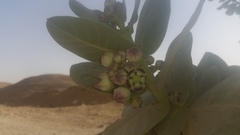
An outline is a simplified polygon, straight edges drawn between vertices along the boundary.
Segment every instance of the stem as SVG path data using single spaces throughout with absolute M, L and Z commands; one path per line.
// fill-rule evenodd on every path
M 146 80 L 147 87 L 152 93 L 155 98 L 157 101 L 158 102 L 163 102 L 170 105 L 168 97 L 165 91 L 163 90 L 158 90 L 157 88 L 157 84 L 156 79 L 152 72 L 145 61 L 143 60 L 142 59 L 140 63 L 141 65 L 141 66 L 145 71 L 147 75 L 147 82 Z
M 134 9 L 130 22 L 129 22 L 127 27 L 133 27 L 133 25 L 137 22 L 138 18 L 138 13 L 140 2 L 142 0 L 135 0 L 135 4 Z

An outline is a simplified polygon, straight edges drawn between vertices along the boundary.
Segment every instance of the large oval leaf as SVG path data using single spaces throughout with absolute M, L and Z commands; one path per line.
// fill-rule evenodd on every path
M 134 111 L 131 113 L 122 118 L 123 119 L 118 120 L 105 129 L 105 131 L 101 134 L 104 135 L 142 135 L 146 133 L 151 129 L 167 115 L 170 109 L 170 107 L 166 104 L 162 103 L 158 103 L 158 104 L 146 106 L 147 107 L 140 108 L 136 111 Z
M 231 75 L 238 74 L 240 73 L 240 66 L 235 66 L 237 65 L 233 66 L 229 66 L 228 69 L 229 73 L 227 74 Z
M 194 79 L 196 86 L 196 95 L 199 95 L 205 92 L 214 86 L 221 81 L 225 79 L 226 79 L 229 74 L 228 69 L 228 65 L 218 56 L 212 53 L 208 52 L 206 53 L 205 53 L 197 68 L 197 72 L 195 76 L 195 81 Z
M 198 19 L 199 16 L 201 12 L 203 5 L 205 1 L 206 0 L 200 0 L 200 1 L 194 13 L 189 21 L 182 31 L 174 40 L 171 45 L 173 49 L 169 49 L 166 59 L 165 63 L 164 64 L 162 69 L 161 70 L 160 74 L 157 75 L 157 89 L 163 93 L 167 90 L 166 89 L 165 87 L 167 82 L 169 83 L 168 81 L 172 70 L 171 69 L 170 67 L 172 66 L 174 59 L 178 59 L 176 57 L 176 55 L 181 48 L 186 44 L 184 43 L 189 35 L 190 31 L 195 24 Z M 189 76 L 185 76 L 184 80 L 187 80 L 185 79 Z M 154 96 L 158 96 L 160 95 L 156 95 Z M 167 93 L 164 94 L 167 95 Z
M 190 115 L 187 127 L 184 132 L 184 135 L 239 135 L 240 131 L 240 74 L 231 76 L 200 96 L 193 104 L 190 111 Z
M 189 34 L 182 43 L 182 44 L 177 43 L 176 40 L 173 41 L 170 46 L 166 55 L 166 59 L 165 60 L 166 66 L 169 62 L 168 72 L 169 72 L 167 77 L 166 78 L 166 84 L 169 85 L 174 85 L 187 83 L 185 82 L 188 81 L 188 77 L 191 72 L 192 66 L 192 60 L 191 56 L 192 44 L 193 38 L 192 40 L 192 35 L 190 32 Z M 182 47 L 179 47 L 180 46 Z
M 187 124 L 189 112 L 189 109 L 184 107 L 179 108 L 177 107 L 173 107 L 168 115 L 158 124 L 154 127 L 155 131 L 158 135 L 177 135 L 181 133 Z
M 86 89 L 93 90 L 99 90 L 94 87 L 93 86 L 100 81 L 96 76 L 99 73 L 104 73 L 108 72 L 108 70 L 100 64 L 96 63 L 89 62 L 86 62 L 77 64 L 71 66 L 70 73 L 71 78 L 78 84 L 82 87 Z
M 93 10 L 89 9 L 83 5 L 79 2 L 75 0 L 69 0 L 69 5 L 71 9 L 75 14 L 81 18 L 89 19 L 95 21 L 99 21 L 99 19 L 102 14 L 103 13 L 99 10 Z
M 140 15 L 138 24 L 136 32 L 135 42 L 141 46 L 144 53 L 149 54 L 151 54 L 155 52 L 159 47 L 163 40 L 165 36 L 169 20 L 170 12 L 170 0 L 146 0 L 143 7 Z
M 81 57 L 90 61 L 96 62 L 100 63 L 100 58 L 104 52 L 114 52 L 122 50 L 125 50 L 130 47 L 134 45 L 129 41 L 120 36 L 116 31 L 109 27 L 103 24 L 88 20 L 72 17 L 53 17 L 47 20 L 47 27 L 49 32 L 55 41 L 63 47 Z
M 189 96 L 192 98 L 193 91 L 195 90 L 194 83 L 191 76 L 192 66 L 191 50 L 192 46 L 192 35 L 190 32 L 183 42 L 176 42 L 179 37 L 179 36 L 172 42 L 168 50 L 163 68 L 159 74 L 158 77 L 158 82 L 160 82 L 158 86 L 159 89 L 164 87 L 164 88 L 167 92 L 170 95 L 178 95 L 179 101 L 172 101 L 175 103 L 181 106 L 185 104 Z M 164 81 L 164 86 L 163 84 Z

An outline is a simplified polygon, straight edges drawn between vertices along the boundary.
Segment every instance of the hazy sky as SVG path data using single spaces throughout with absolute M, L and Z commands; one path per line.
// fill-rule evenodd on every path
M 46 28 L 46 19 L 55 16 L 75 16 L 70 9 L 68 5 L 68 0 L 40 0 L 36 1 L 30 0 L 0 0 L 0 15 L 1 19 L 0 24 L 0 82 L 8 82 L 15 83 L 26 77 L 50 73 L 69 74 L 69 69 L 71 65 L 84 61 L 84 60 L 59 46 L 52 38 L 49 34 Z M 221 57 L 230 65 L 240 65 L 240 20 L 239 16 L 228 16 L 224 14 L 224 11 L 219 11 L 215 8 L 219 7 L 218 0 L 214 2 L 206 1 L 201 15 L 198 22 L 192 30 L 193 36 L 193 46 L 192 55 L 194 64 L 198 63 L 205 52 L 208 51 L 215 53 Z M 172 8 L 169 26 L 165 39 L 162 45 L 154 55 L 155 59 L 164 59 L 167 48 L 171 42 L 179 33 L 185 25 L 192 14 L 199 0 L 171 0 Z M 94 9 L 103 9 L 103 0 L 78 0 L 88 7 Z M 133 8 L 134 0 L 126 0 L 128 7 L 129 18 Z M 143 3 L 146 0 L 142 0 Z

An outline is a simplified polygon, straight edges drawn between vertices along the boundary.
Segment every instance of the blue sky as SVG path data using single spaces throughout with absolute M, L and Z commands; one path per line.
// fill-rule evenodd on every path
M 75 16 L 70 9 L 68 5 L 68 0 L 41 0 L 37 1 L 25 0 L 0 0 L 0 15 L 1 19 L 0 24 L 0 82 L 8 82 L 15 83 L 27 77 L 43 74 L 53 73 L 64 74 L 68 75 L 70 66 L 77 63 L 84 61 L 84 60 L 59 46 L 52 38 L 49 34 L 46 28 L 46 19 L 55 16 Z M 226 61 L 230 65 L 240 65 L 240 46 L 239 42 L 240 38 L 240 20 L 239 16 L 228 16 L 224 14 L 224 11 L 219 11 L 216 9 L 219 5 L 217 0 L 213 2 L 206 1 L 201 15 L 198 22 L 192 30 L 194 40 L 193 43 L 192 55 L 194 64 L 198 63 L 205 52 L 209 51 L 218 55 Z M 168 47 L 171 42 L 180 32 L 185 25 L 192 14 L 199 0 L 171 0 L 172 10 L 167 34 L 162 45 L 154 55 L 155 59 L 164 59 L 165 54 Z M 94 9 L 103 9 L 103 0 L 78 0 L 88 7 Z M 126 0 L 128 7 L 128 17 L 130 17 L 133 8 L 134 0 Z M 142 0 L 143 3 L 146 0 Z

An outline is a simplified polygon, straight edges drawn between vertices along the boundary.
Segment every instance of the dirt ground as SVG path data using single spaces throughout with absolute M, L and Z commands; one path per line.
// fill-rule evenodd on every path
M 3 135 L 95 135 L 99 133 L 104 130 L 104 128 L 117 119 L 120 118 L 121 112 L 123 107 L 115 102 L 110 103 L 97 105 L 85 105 L 69 107 L 48 108 L 26 107 L 12 107 L 0 105 L 0 134 Z

